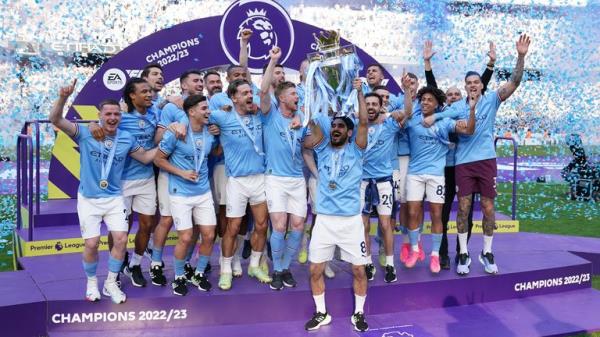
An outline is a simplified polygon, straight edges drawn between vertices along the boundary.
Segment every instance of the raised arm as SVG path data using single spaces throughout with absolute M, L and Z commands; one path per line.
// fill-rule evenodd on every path
M 475 128 L 475 124 L 476 120 L 475 115 L 475 108 L 480 97 L 475 98 L 474 96 L 469 96 L 469 110 L 470 108 L 469 118 L 466 124 L 460 123 L 456 123 L 455 132 L 459 134 L 470 135 L 474 134 Z
M 63 117 L 63 110 L 66 102 L 68 98 L 74 91 L 75 86 L 77 82 L 77 79 L 74 79 L 70 86 L 62 87 L 59 90 L 59 97 L 55 102 L 51 111 L 50 110 L 49 119 L 56 127 L 70 136 L 74 136 L 77 130 L 77 126 Z
M 251 29 L 243 29 L 240 34 L 240 44 L 239 65 L 244 69 L 246 76 L 246 80 L 251 83 L 252 80 L 250 72 L 248 70 L 248 44 L 249 40 L 253 33 Z
M 358 129 L 356 135 L 355 141 L 358 147 L 362 149 L 366 148 L 368 140 L 368 120 L 366 104 L 365 98 L 362 89 L 362 81 L 358 78 L 353 80 L 353 85 L 354 89 L 356 89 L 358 94 L 359 108 L 359 122 Z
M 496 53 L 495 44 L 491 41 L 490 40 L 489 46 L 489 50 L 487 54 L 489 58 L 489 60 L 484 71 L 481 76 L 481 80 L 483 85 L 483 91 L 485 91 L 489 82 L 491 79 L 494 72 L 494 68 L 496 60 Z
M 425 75 L 427 86 L 436 88 L 438 87 L 434 76 L 432 71 L 431 62 L 431 58 L 437 53 L 432 50 L 432 41 L 426 40 L 424 46 L 423 53 L 424 65 Z
M 518 56 L 515 68 L 512 73 L 510 80 L 499 88 L 498 93 L 500 100 L 504 101 L 510 97 L 515 91 L 520 84 L 523 76 L 524 66 L 524 62 L 530 43 L 530 38 L 526 34 L 522 34 L 516 44 Z
M 404 127 L 406 122 L 412 117 L 413 107 L 412 93 L 411 84 L 411 78 L 404 72 L 401 82 L 401 87 L 405 93 L 403 102 L 404 106 L 403 110 L 399 111 L 393 111 L 391 115 L 397 121 L 401 127 Z
M 269 51 L 270 56 L 270 60 L 264 74 L 261 82 L 260 95 L 260 108 L 263 114 L 268 114 L 271 108 L 271 96 L 270 91 L 271 83 L 275 67 L 278 61 L 281 56 L 281 51 L 279 47 L 274 47 Z
M 310 120 L 308 125 L 309 125 L 311 131 L 310 135 L 306 135 L 304 142 L 304 148 L 309 149 L 313 149 L 324 140 L 324 136 L 323 132 L 321 128 L 315 121 L 316 120 Z

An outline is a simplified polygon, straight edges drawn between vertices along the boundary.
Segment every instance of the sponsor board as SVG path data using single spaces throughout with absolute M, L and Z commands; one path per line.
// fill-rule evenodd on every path
M 496 220 L 497 229 L 493 230 L 495 234 L 502 233 L 519 233 L 519 220 Z M 482 222 L 481 220 L 473 220 L 473 226 L 472 233 L 483 233 Z M 449 221 L 447 234 L 456 234 L 457 232 L 456 221 Z M 376 219 L 372 219 L 371 226 L 371 235 L 376 235 L 378 223 Z M 422 234 L 427 234 L 431 233 L 431 222 L 425 222 Z M 396 234 L 400 233 L 400 231 L 397 231 Z
M 27 242 L 22 238 L 20 238 L 21 256 L 26 257 L 52 255 L 83 252 L 84 246 L 84 240 L 81 238 L 68 238 L 47 240 L 43 240 Z M 165 245 L 174 245 L 177 241 L 177 231 L 169 232 L 169 234 Z M 99 251 L 108 250 L 108 240 L 106 235 L 100 237 Z M 135 234 L 129 234 L 127 248 L 134 248 L 135 244 Z

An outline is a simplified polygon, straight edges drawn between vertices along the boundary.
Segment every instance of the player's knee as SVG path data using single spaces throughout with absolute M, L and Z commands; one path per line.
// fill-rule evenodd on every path
M 366 279 L 366 276 L 365 269 L 364 265 L 352 265 L 352 269 L 353 273 L 355 279 L 359 280 Z
M 97 238 L 92 238 L 90 239 L 86 239 L 85 242 L 85 248 L 89 250 L 97 250 L 99 246 L 99 239 Z
M 127 234 L 125 233 L 121 233 L 117 234 L 113 233 L 113 246 L 117 248 L 117 249 L 121 249 L 125 247 L 127 243 Z
M 189 231 L 184 231 L 180 232 L 178 237 L 178 241 L 186 246 L 190 244 L 192 240 L 192 232 L 191 230 Z
M 215 230 L 209 230 L 211 231 L 206 231 L 201 234 L 203 242 L 213 242 L 215 238 L 216 232 L 215 234 Z

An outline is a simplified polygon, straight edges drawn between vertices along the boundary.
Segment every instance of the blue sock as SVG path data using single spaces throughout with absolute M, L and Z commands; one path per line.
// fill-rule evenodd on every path
M 411 246 L 415 246 L 418 245 L 419 228 L 414 230 L 409 230 L 408 233 L 409 239 Z
M 122 263 L 123 265 L 123 260 L 118 260 L 111 255 L 109 255 L 108 266 L 108 270 L 111 272 L 115 273 L 119 273 L 121 269 Z
M 151 258 L 152 262 L 162 262 L 162 257 L 163 247 L 161 247 L 155 246 L 152 251 L 152 256 Z
M 204 271 L 209 261 L 209 256 L 204 255 L 200 255 L 198 261 L 197 260 L 196 272 L 204 273 Z
M 188 247 L 187 253 L 185 257 L 185 261 L 188 262 L 191 260 L 194 251 L 195 245 L 196 244 L 193 244 Z
M 408 227 L 404 226 L 400 226 L 400 230 L 403 235 L 408 235 L 409 229 L 408 231 Z
M 87 277 L 95 277 L 98 263 L 97 261 L 89 263 L 90 262 L 82 261 L 84 271 Z M 120 264 L 119 267 L 120 269 Z
M 437 252 L 439 253 L 440 248 L 442 239 L 442 235 L 441 233 L 439 234 L 432 233 L 432 244 L 433 242 L 432 248 L 432 252 Z
M 174 257 L 174 262 L 175 276 L 176 278 L 181 277 L 183 277 L 185 273 L 184 267 L 186 262 L 185 260 L 178 259 Z
M 288 235 L 286 242 L 286 249 L 283 255 L 282 263 L 282 267 L 284 270 L 289 268 L 292 260 L 296 254 L 300 245 L 302 238 L 303 234 L 303 230 L 296 231 L 291 231 Z
M 285 242 L 284 233 L 276 231 L 272 231 L 270 239 L 271 250 L 273 262 L 273 266 L 274 270 L 280 272 L 283 270 L 282 265 L 282 258 L 284 254 Z

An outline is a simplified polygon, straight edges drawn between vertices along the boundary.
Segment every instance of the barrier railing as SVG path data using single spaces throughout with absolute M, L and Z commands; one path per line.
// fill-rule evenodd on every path
M 511 137 L 496 137 L 494 141 L 494 146 L 497 147 L 498 140 L 506 140 L 512 142 L 513 152 L 513 168 L 512 191 L 512 220 L 516 220 L 517 210 L 517 183 L 518 185 L 517 176 L 517 172 L 518 150 L 518 145 L 515 139 Z
M 17 229 L 23 229 L 22 207 L 26 205 L 28 217 L 27 221 L 28 225 L 28 240 L 32 240 L 33 238 L 35 224 L 34 220 L 36 215 L 40 215 L 40 198 L 41 192 L 40 157 L 40 143 L 41 139 L 40 124 L 51 124 L 50 120 L 32 120 L 26 121 L 17 139 L 17 225 Z M 69 120 L 75 123 L 88 123 L 94 120 Z M 33 136 L 29 134 L 29 127 L 32 127 L 31 132 Z

